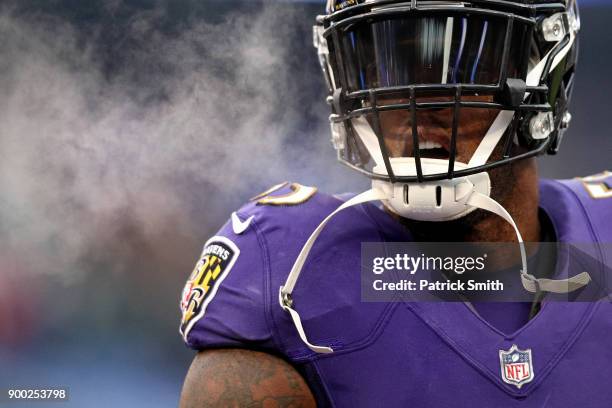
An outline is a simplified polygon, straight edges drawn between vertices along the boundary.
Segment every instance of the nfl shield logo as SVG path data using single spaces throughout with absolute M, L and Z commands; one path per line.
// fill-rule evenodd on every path
M 501 368 L 501 375 L 504 382 L 514 385 L 520 389 L 523 385 L 532 381 L 534 377 L 531 349 L 523 350 L 518 349 L 517 345 L 513 345 L 508 351 L 500 350 L 499 353 Z

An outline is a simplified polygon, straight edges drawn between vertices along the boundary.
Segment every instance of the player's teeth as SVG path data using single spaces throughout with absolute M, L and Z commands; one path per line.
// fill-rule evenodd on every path
M 442 148 L 442 145 L 438 143 L 431 141 L 424 141 L 419 144 L 419 148 L 422 149 L 429 149 Z

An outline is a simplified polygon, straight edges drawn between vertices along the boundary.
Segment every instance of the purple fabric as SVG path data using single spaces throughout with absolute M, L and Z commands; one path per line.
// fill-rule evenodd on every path
M 486 302 L 472 302 L 472 304 L 481 317 L 497 329 L 504 333 L 512 333 L 528 322 L 532 304 L 528 302 L 506 302 L 502 303 Z
M 475 313 L 465 303 L 364 303 L 360 301 L 360 242 L 401 241 L 410 240 L 410 234 L 373 203 L 347 209 L 332 220 L 315 245 L 294 291 L 294 305 L 301 315 L 306 332 L 313 343 L 333 346 L 335 353 L 318 356 L 303 345 L 287 313 L 278 306 L 278 292 L 304 242 L 320 221 L 343 202 L 338 198 L 318 193 L 303 204 L 292 206 L 266 206 L 249 203 L 237 212 L 241 219 L 254 215 L 251 226 L 241 235 L 234 235 L 229 222 L 218 233 L 236 242 L 241 254 L 203 316 L 188 335 L 188 345 L 195 349 L 215 347 L 245 347 L 269 350 L 284 356 L 307 373 L 307 379 L 322 406 L 353 407 L 612 407 L 612 347 L 609 340 L 612 329 L 612 308 L 609 302 L 571 303 L 545 302 L 537 316 L 524 325 L 512 322 L 506 327 L 497 328 Z M 541 182 L 541 207 L 551 220 L 560 242 L 612 242 L 612 199 L 595 200 L 589 196 L 579 180 L 547 181 Z M 509 349 L 513 344 L 532 351 L 534 379 L 520 388 L 502 382 L 499 351 Z M 516 305 L 493 306 L 488 312 L 503 320 L 504 313 L 511 315 Z M 558 278 L 578 273 L 573 265 L 559 260 Z M 594 251 L 594 257 L 610 256 L 604 251 Z M 290 192 L 282 189 L 278 195 Z

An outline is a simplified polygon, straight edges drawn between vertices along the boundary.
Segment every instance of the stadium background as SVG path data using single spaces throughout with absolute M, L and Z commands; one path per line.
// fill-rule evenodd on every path
M 283 2 L 171 0 L 24 0 L 0 2 L 0 269 L 0 388 L 68 386 L 71 402 L 52 406 L 96 407 L 121 406 L 175 407 L 183 378 L 193 353 L 184 347 L 178 334 L 178 299 L 183 284 L 195 262 L 204 241 L 249 197 L 280 181 L 293 180 L 332 192 L 363 189 L 368 181 L 337 164 L 329 140 L 324 92 L 309 31 L 314 17 L 323 7 L 320 2 Z M 612 168 L 612 138 L 609 125 L 612 89 L 610 44 L 612 5 L 604 1 L 582 1 L 581 59 L 573 106 L 574 120 L 558 156 L 540 159 L 543 177 L 574 177 Z

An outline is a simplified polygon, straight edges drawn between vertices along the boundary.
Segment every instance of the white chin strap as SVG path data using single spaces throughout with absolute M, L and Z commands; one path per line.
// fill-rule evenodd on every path
M 416 183 L 392 183 L 388 181 L 373 179 L 372 187 L 386 193 L 382 203 L 392 212 L 405 218 L 423 221 L 447 221 L 457 219 L 466 215 L 473 211 L 477 207 L 469 205 L 467 201 L 473 191 L 489 197 L 491 188 L 489 175 L 485 172 L 468 176 L 432 182 Z M 415 158 L 391 158 L 390 162 L 395 175 L 408 176 L 415 176 Z M 429 159 L 421 159 L 421 165 L 424 173 L 431 169 L 431 174 L 446 172 L 448 168 L 447 160 Z M 458 170 L 467 167 L 461 163 L 456 163 L 455 168 Z M 374 168 L 374 172 L 380 174 L 385 171 L 378 166 Z

